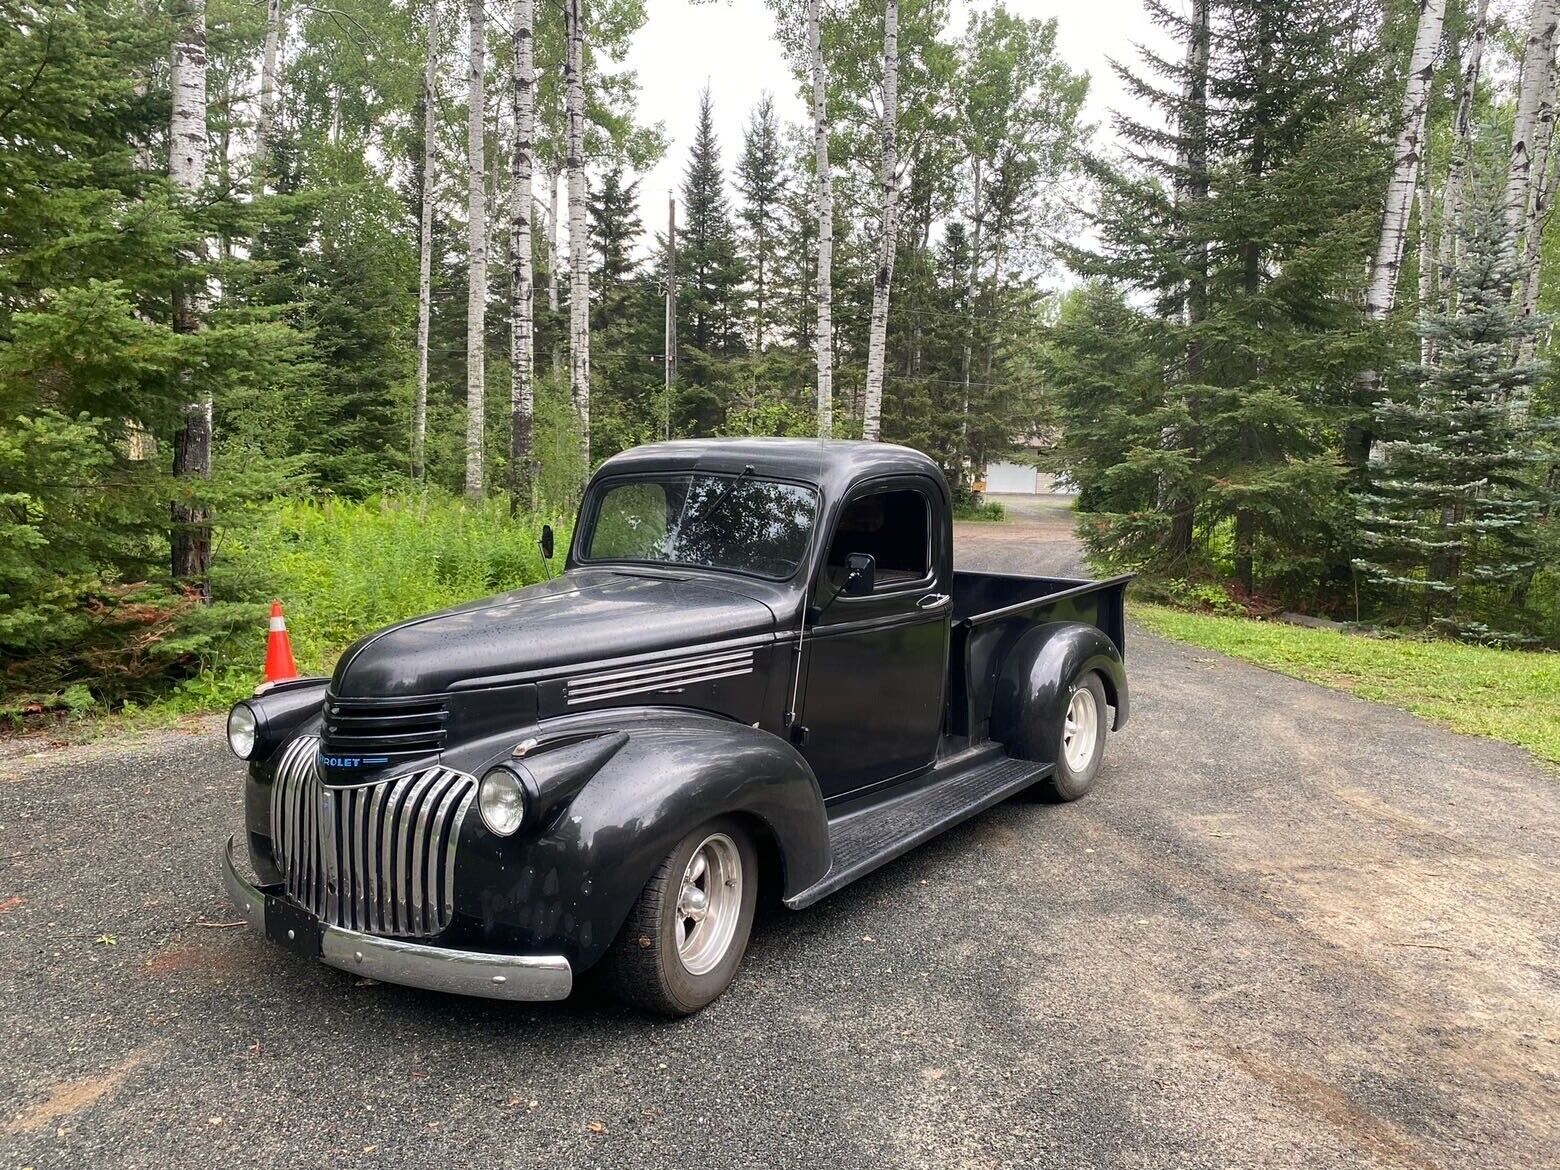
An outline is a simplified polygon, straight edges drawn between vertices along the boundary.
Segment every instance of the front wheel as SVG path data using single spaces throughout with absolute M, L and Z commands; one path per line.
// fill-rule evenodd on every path
M 609 952 L 608 967 L 618 993 L 640 1007 L 673 1015 L 694 1014 L 718 997 L 732 982 L 746 948 L 754 915 L 758 882 L 756 855 L 749 836 L 735 820 L 723 817 L 694 830 L 676 846 L 650 879 Z
M 1052 798 L 1061 801 L 1072 801 L 1084 796 L 1092 789 L 1101 766 L 1107 732 L 1108 712 L 1104 688 L 1098 674 L 1091 671 L 1070 685 L 1056 745 L 1054 771 L 1043 787 Z

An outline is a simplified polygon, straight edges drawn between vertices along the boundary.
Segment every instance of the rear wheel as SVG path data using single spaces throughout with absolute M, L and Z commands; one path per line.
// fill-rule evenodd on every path
M 749 836 L 736 821 L 723 817 L 698 828 L 683 839 L 651 877 L 615 942 L 607 960 L 613 984 L 622 997 L 643 1008 L 675 1015 L 691 1014 L 708 1005 L 730 985 L 744 954 L 752 926 L 758 883 L 756 856 Z
M 1108 711 L 1104 687 L 1097 673 L 1091 671 L 1074 681 L 1070 686 L 1055 746 L 1055 769 L 1042 787 L 1052 798 L 1062 801 L 1076 800 L 1089 792 L 1093 787 L 1102 762 L 1107 731 Z

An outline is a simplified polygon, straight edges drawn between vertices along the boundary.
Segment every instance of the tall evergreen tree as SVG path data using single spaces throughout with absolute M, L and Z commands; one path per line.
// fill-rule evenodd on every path
M 605 172 L 590 201 L 591 246 L 596 260 L 591 273 L 595 299 L 592 315 L 593 359 L 598 387 L 594 397 L 593 427 L 600 445 L 615 451 L 660 437 L 663 417 L 663 368 L 659 362 L 665 316 L 657 282 L 636 256 L 643 233 L 639 213 L 639 180 L 629 180 L 625 166 L 617 163 Z
M 721 360 L 744 353 L 740 304 L 745 272 L 737 247 L 714 127 L 710 90 L 706 87 L 700 98 L 694 138 L 683 184 L 683 219 L 679 243 L 679 343 L 684 347 L 680 359 L 680 429 L 697 434 L 711 434 L 723 423 L 729 384 L 723 375 Z
M 1508 215 L 1503 185 L 1486 181 L 1465 205 L 1447 303 L 1422 315 L 1419 330 L 1435 341 L 1436 364 L 1410 370 L 1407 389 L 1377 404 L 1376 431 L 1383 440 L 1383 458 L 1369 469 L 1370 485 L 1361 495 L 1361 552 L 1354 565 L 1375 585 L 1415 599 L 1403 609 L 1412 617 L 1474 640 L 1521 641 L 1511 622 L 1521 586 L 1535 567 L 1534 519 L 1540 514 L 1542 493 L 1535 472 L 1539 457 L 1538 433 L 1525 400 L 1543 367 L 1515 358 L 1537 325 L 1511 300 L 1524 275 Z
M 742 242 L 742 256 L 749 271 L 752 302 L 751 334 L 754 351 L 763 353 L 775 315 L 774 292 L 776 261 L 782 233 L 782 203 L 787 191 L 779 127 L 771 94 L 763 93 L 750 116 L 737 169 L 736 185 L 742 199 L 736 214 L 745 232 Z
M 1191 101 L 1203 84 L 1200 52 L 1147 58 L 1154 76 L 1122 75 L 1141 102 L 1170 112 L 1170 126 L 1119 120 L 1136 169 L 1097 166 L 1102 192 L 1095 220 L 1103 247 L 1076 260 L 1082 270 L 1139 290 L 1160 322 L 1150 335 L 1165 371 L 1159 432 L 1122 453 L 1122 461 L 1147 471 L 1135 481 L 1155 486 L 1100 523 L 1114 531 L 1118 554 L 1131 563 L 1232 575 L 1246 592 L 1269 588 L 1312 603 L 1348 531 L 1348 506 L 1332 449 L 1353 397 L 1353 378 L 1372 360 L 1372 339 L 1361 327 L 1361 288 L 1384 176 L 1377 127 L 1385 125 L 1374 56 L 1356 36 L 1357 6 L 1332 0 L 1299 11 L 1267 0 L 1209 0 L 1206 108 Z M 1154 17 L 1190 48 L 1203 34 L 1201 5 L 1187 18 L 1158 5 Z M 1198 312 L 1188 314 L 1188 289 L 1196 289 Z M 1139 400 L 1143 390 L 1123 387 L 1121 394 Z M 1334 579 L 1340 598 L 1348 582 Z
M 629 294 L 628 284 L 635 278 L 639 265 L 634 253 L 643 231 L 638 214 L 639 180 L 627 180 L 624 167 L 620 162 L 605 172 L 598 187 L 589 197 L 591 247 L 597 258 L 593 271 L 592 284 L 597 296 L 592 315 L 592 330 L 606 330 L 623 317 L 624 303 Z

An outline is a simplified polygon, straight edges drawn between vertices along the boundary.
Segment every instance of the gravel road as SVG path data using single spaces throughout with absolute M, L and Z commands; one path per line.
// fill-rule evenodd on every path
M 234 926 L 214 869 L 217 844 L 238 825 L 239 772 L 213 723 L 127 745 L 110 742 L 0 760 L 0 1165 L 7 1167 L 694 1167 L 1446 1167 L 1553 1167 L 1560 1140 L 1560 778 L 1518 749 L 1444 731 L 1406 714 L 1132 631 L 1133 723 L 1110 745 L 1099 789 L 1068 808 L 1019 799 L 997 808 L 805 912 L 766 914 L 735 988 L 700 1017 L 667 1024 L 589 1001 L 534 1008 L 466 1001 L 371 984 L 289 957 Z M 1050 501 L 1017 505 L 1011 524 L 964 526 L 957 542 L 963 563 L 1058 574 L 1078 569 L 1066 512 Z

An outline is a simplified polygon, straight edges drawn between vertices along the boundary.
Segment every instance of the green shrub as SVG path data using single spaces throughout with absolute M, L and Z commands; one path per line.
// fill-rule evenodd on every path
M 968 522 L 1003 522 L 1006 518 L 1006 511 L 1002 504 L 988 500 L 977 503 L 972 500 L 955 502 L 953 513 L 954 520 Z
M 1160 604 L 1203 613 L 1233 616 L 1246 616 L 1246 609 L 1232 598 L 1224 586 L 1213 582 L 1146 576 L 1140 576 L 1133 582 L 1132 595 L 1134 600 Z
M 541 515 L 512 516 L 502 499 L 474 507 L 443 493 L 372 498 L 361 502 L 279 499 L 264 507 L 245 527 L 222 533 L 215 550 L 212 574 L 214 601 L 208 607 L 157 585 L 97 586 L 68 629 L 78 644 L 35 655 L 26 679 L 14 674 L 0 690 L 0 716 L 49 709 L 77 714 L 103 708 L 136 708 L 155 701 L 168 713 L 218 708 L 250 691 L 262 676 L 269 600 L 282 599 L 300 671 L 329 674 L 340 652 L 358 638 L 397 620 L 540 581 L 545 571 L 538 546 Z M 558 548 L 567 548 L 568 531 L 561 530 Z
M 534 583 L 546 574 L 538 543 L 543 519 L 535 515 L 511 516 L 506 503 L 497 499 L 475 507 L 443 495 L 377 497 L 361 502 L 292 500 L 279 503 L 256 528 L 224 550 L 213 575 L 218 594 L 260 601 L 273 597 L 283 600 L 299 668 L 307 673 L 327 673 L 342 650 L 358 638 L 397 620 Z M 252 685 L 264 661 L 265 630 L 262 624 L 213 667 L 218 675 L 234 669 Z M 568 532 L 560 532 L 558 570 Z

